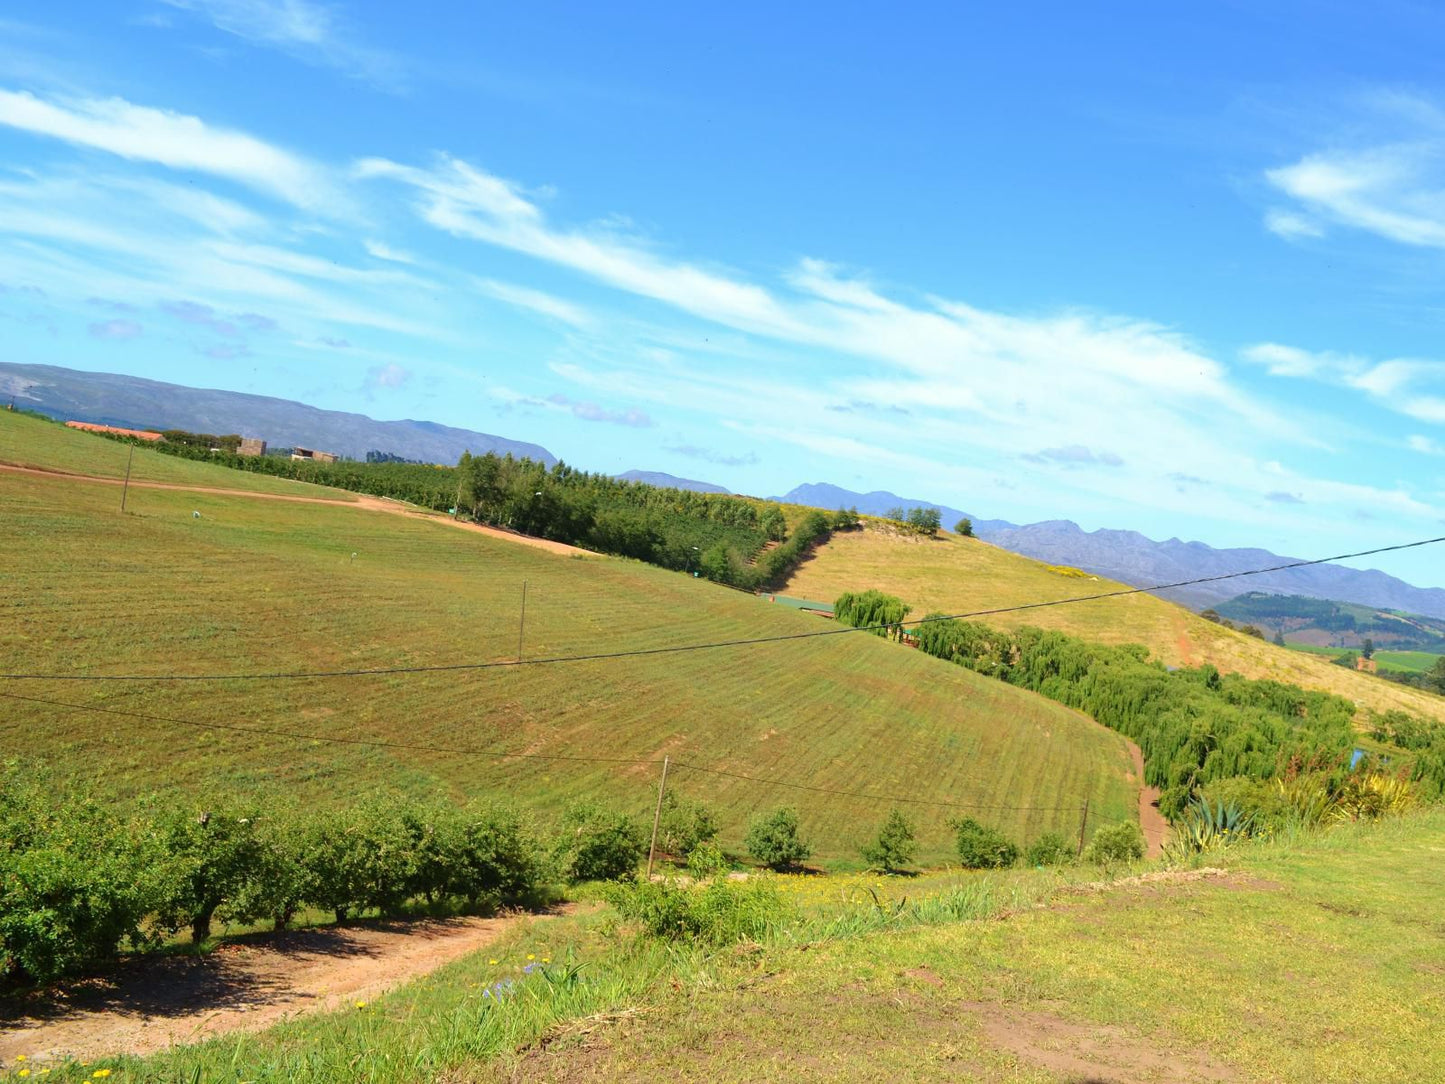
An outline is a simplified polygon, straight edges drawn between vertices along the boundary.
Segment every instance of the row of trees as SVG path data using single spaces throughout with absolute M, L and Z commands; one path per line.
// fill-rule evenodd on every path
M 152 948 L 185 931 L 198 943 L 209 937 L 216 919 L 237 925 L 269 921 L 281 930 L 305 912 L 329 912 L 339 921 L 365 915 L 396 916 L 420 909 L 479 912 L 537 904 L 558 882 L 631 876 L 644 852 L 647 837 L 637 819 L 591 805 L 570 809 L 554 832 L 544 834 L 525 816 L 503 805 L 475 804 L 462 807 L 381 797 L 347 808 L 302 813 L 222 800 L 161 808 L 158 804 L 121 816 L 112 805 L 75 793 L 11 764 L 0 778 L 0 980 L 45 981 L 111 961 L 123 949 Z

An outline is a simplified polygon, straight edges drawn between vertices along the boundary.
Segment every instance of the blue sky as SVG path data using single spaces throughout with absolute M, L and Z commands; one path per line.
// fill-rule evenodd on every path
M 1423 4 L 1211 4 L 1164 12 L 1156 5 L 905 5 L 510 5 L 318 3 L 313 0 L 145 0 L 57 5 L 12 0 L 0 17 L 0 317 L 6 361 L 46 363 L 282 396 L 383 418 L 418 417 L 533 441 L 590 470 L 660 469 L 767 496 L 808 480 L 900 492 L 1019 522 L 1050 518 L 1313 556 L 1445 533 L 1445 373 L 1441 289 L 1445 267 L 1445 16 Z M 1445 586 L 1445 551 L 1365 562 L 1420 583 Z

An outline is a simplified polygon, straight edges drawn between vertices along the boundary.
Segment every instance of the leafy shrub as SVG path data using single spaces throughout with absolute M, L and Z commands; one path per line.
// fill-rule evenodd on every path
M 286 930 L 298 911 L 317 897 L 315 873 L 306 865 L 303 848 L 307 827 L 294 813 L 270 813 L 260 823 L 256 833 L 252 872 L 226 907 L 227 918 L 244 923 L 270 918 L 276 930 Z
M 638 865 L 646 853 L 647 838 L 640 824 L 631 817 L 589 803 L 572 807 L 564 816 L 554 853 L 567 879 L 575 883 L 588 880 L 609 881 L 635 878 Z
M 473 805 L 456 819 L 454 849 L 449 856 L 447 892 L 464 900 L 472 909 L 487 909 L 539 902 L 551 869 L 542 845 L 531 826 L 518 812 L 507 808 Z
M 793 907 L 783 898 L 770 877 L 756 875 L 741 881 L 716 880 L 690 887 L 673 881 L 647 882 L 610 886 L 607 899 L 626 917 L 641 924 L 648 933 L 662 938 L 722 945 L 744 940 L 759 940 L 796 916 Z
M 1371 820 L 1403 814 L 1416 806 L 1417 800 L 1414 789 L 1409 781 L 1379 772 L 1371 772 L 1361 775 L 1352 775 L 1334 796 L 1331 819 L 1342 821 Z
M 956 844 L 960 862 L 965 868 L 976 869 L 1005 868 L 1013 866 L 1019 858 L 1019 848 L 998 830 L 984 825 L 971 818 L 966 817 L 952 824 L 956 834 Z
M 156 871 L 161 852 L 152 835 L 136 824 L 118 820 L 105 806 L 85 796 L 55 792 L 48 782 L 31 779 L 29 768 L 11 763 L 0 776 L 0 977 L 12 973 L 39 983 L 113 959 L 123 943 L 137 948 L 155 941 L 142 924 L 156 901 Z
M 698 880 L 713 876 L 727 868 L 729 864 L 727 857 L 716 843 L 710 841 L 700 844 L 692 850 L 687 859 L 687 868 L 690 874 Z
M 751 856 L 760 863 L 775 870 L 784 870 L 798 866 L 811 855 L 811 846 L 800 837 L 797 811 L 785 806 L 753 821 L 745 840 L 745 846 Z
M 1145 842 L 1142 831 L 1138 825 L 1132 822 L 1122 822 L 1115 825 L 1103 827 L 1098 830 L 1084 851 L 1084 859 L 1094 864 L 1105 865 L 1140 860 L 1145 854 Z
M 875 842 L 867 844 L 861 849 L 862 858 L 872 867 L 886 872 L 904 869 L 912 862 L 915 852 L 915 831 L 912 824 L 901 811 L 895 808 L 890 813 L 882 826 Z
M 673 790 L 667 790 L 663 797 L 659 826 L 658 842 L 662 852 L 686 860 L 698 846 L 714 839 L 718 830 L 715 818 L 709 809 L 698 802 L 681 798 Z
M 1031 867 L 1046 867 L 1070 864 L 1075 858 L 1075 848 L 1058 832 L 1044 832 L 1024 851 L 1024 864 Z

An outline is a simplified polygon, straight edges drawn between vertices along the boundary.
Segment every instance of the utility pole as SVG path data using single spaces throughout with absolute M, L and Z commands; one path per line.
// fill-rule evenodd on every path
M 121 510 L 124 513 L 126 506 L 126 500 L 128 492 L 128 484 L 131 472 L 131 468 L 135 444 L 130 444 L 125 477 L 123 488 Z
M 1086 796 L 1082 809 L 1077 852 L 1077 857 L 1081 857 L 1084 848 L 1086 827 L 1089 809 L 1089 800 Z
M 670 758 L 665 755 L 659 786 L 658 798 L 656 806 L 649 850 L 646 876 L 649 881 L 652 875 L 659 824 Z
M 519 625 L 519 630 L 517 654 L 517 661 L 520 665 L 523 659 L 523 642 L 525 626 L 525 616 L 527 589 L 527 581 L 523 580 L 522 588 L 521 607 Z

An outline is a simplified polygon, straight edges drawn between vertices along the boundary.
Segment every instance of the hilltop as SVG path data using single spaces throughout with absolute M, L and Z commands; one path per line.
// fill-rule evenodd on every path
M 726 844 L 736 846 L 754 812 L 796 803 L 821 857 L 848 858 L 897 796 L 981 806 L 1018 839 L 1052 829 L 1075 832 L 1085 799 L 1102 823 L 1136 816 L 1138 785 L 1122 738 L 1051 702 L 860 634 L 723 649 L 517 668 L 294 681 L 150 682 L 114 686 L 12 681 L 1 688 L 81 707 L 6 701 L 0 724 L 6 750 L 42 758 L 120 798 L 210 787 L 281 793 L 312 803 L 353 802 L 375 787 L 454 796 L 506 795 L 547 816 L 580 799 L 601 799 L 640 814 L 656 794 L 658 759 L 673 758 L 672 786 L 715 807 Z M 341 670 L 494 662 L 526 657 L 605 653 L 816 631 L 820 619 L 697 579 L 632 561 L 540 549 L 390 503 L 291 482 L 136 450 L 126 515 L 117 506 L 128 447 L 20 415 L 0 412 L 0 459 L 111 478 L 109 482 L 0 470 L 0 541 L 9 574 L 0 642 L 10 672 L 185 674 Z M 916 806 L 924 855 L 946 854 L 948 807 Z M 455 752 L 329 744 L 322 738 L 394 742 Z M 525 758 L 462 755 L 468 749 L 523 753 Z M 852 793 L 801 793 L 766 780 Z M 300 741 L 246 728 L 309 735 Z M 160 718 L 94 713 L 96 707 Z M 591 763 L 590 756 L 644 763 Z
M 943 525 L 950 528 L 962 518 L 972 519 L 975 535 L 1004 549 L 1051 564 L 1068 565 L 1133 586 L 1146 586 L 1285 564 L 1299 559 L 1256 548 L 1217 549 L 1199 541 L 1156 541 L 1136 531 L 1103 528 L 1088 532 L 1070 520 L 1051 520 L 1022 525 L 999 519 L 987 519 L 925 500 L 901 497 L 885 490 L 859 494 L 824 482 L 798 486 L 781 500 L 828 509 L 852 507 L 865 514 L 882 516 L 896 508 L 938 508 Z M 1445 618 L 1445 589 L 1417 587 L 1376 570 L 1363 571 L 1340 565 L 1321 565 L 1249 577 L 1248 586 L 1260 591 L 1328 599 L 1344 599 L 1352 603 Z M 1164 596 L 1199 610 L 1238 595 L 1241 581 L 1225 581 L 1173 590 Z
M 933 611 L 956 614 L 1120 590 L 1124 585 L 1062 566 L 1049 566 L 982 541 L 944 533 L 934 540 L 902 535 L 881 521 L 869 521 L 864 530 L 835 535 L 798 568 L 785 587 L 785 593 L 809 599 L 832 600 L 844 592 L 876 588 L 911 604 L 914 618 Z M 987 616 L 986 622 L 1008 628 L 1033 626 L 1064 631 L 1088 640 L 1111 644 L 1140 643 L 1168 665 L 1214 664 L 1221 671 L 1277 680 L 1349 697 L 1362 708 L 1382 712 L 1395 709 L 1445 720 L 1445 698 L 1332 665 L 1328 659 L 1285 649 L 1211 622 L 1174 603 L 1145 594 Z

